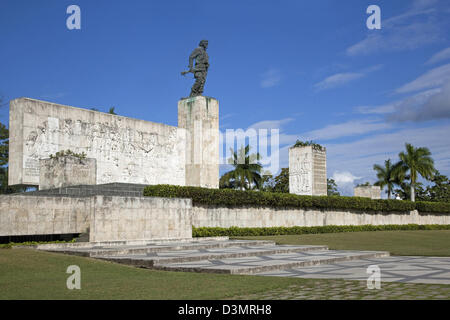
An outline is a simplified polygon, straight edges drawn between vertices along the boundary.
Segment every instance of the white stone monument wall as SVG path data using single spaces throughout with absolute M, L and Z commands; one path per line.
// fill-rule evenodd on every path
M 312 164 L 313 166 L 312 157 L 312 153 L 310 148 L 290 148 L 289 151 L 289 187 L 290 193 L 301 195 L 312 195 L 313 189 L 313 175 Z
M 354 188 L 354 196 L 357 197 L 364 197 L 374 199 L 381 199 L 381 188 L 378 186 L 358 186 Z
M 162 184 L 185 185 L 185 130 L 176 127 L 99 112 L 66 106 L 27 98 L 20 98 L 10 102 L 10 142 L 9 185 L 39 185 L 39 160 L 63 150 L 70 150 L 77 153 L 85 152 L 89 158 L 97 159 L 97 184 L 114 182 L 148 184 Z
M 316 196 L 327 195 L 327 183 L 326 160 L 326 151 L 317 150 L 310 146 L 304 147 L 294 147 L 289 149 L 289 187 L 290 193 L 301 195 L 312 195 Z

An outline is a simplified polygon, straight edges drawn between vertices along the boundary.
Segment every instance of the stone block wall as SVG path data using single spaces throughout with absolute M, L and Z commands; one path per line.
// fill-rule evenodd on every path
M 84 233 L 89 231 L 90 242 L 142 240 L 167 239 L 187 239 L 192 237 L 192 203 L 190 199 L 176 199 L 137 197 L 107 196 L 99 195 L 88 197 L 54 196 L 7 195 L 0 197 L 0 236 L 19 236 Z
M 248 228 L 257 227 L 282 227 L 305 226 L 349 225 L 378 225 L 401 224 L 450 224 L 450 214 L 423 214 L 416 211 L 406 212 L 393 212 L 389 213 L 377 212 L 361 212 L 346 210 L 327 210 L 276 208 L 270 208 L 264 207 L 256 208 L 250 207 L 232 208 L 209 206 L 194 206 L 192 209 L 192 222 L 194 227 L 221 227 L 225 228 L 234 227 Z
M 93 212 L 91 217 L 90 242 L 96 242 L 111 241 L 118 240 L 122 241 L 154 239 L 183 239 L 192 237 L 191 203 L 191 199 L 177 199 L 133 197 L 111 197 L 98 195 L 93 198 Z
M 70 234 L 83 233 L 87 231 L 90 225 L 91 205 L 91 198 L 63 197 L 49 197 L 22 195 L 2 195 L 0 198 L 0 236 L 15 236 L 38 235 L 61 234 Z
M 381 188 L 378 186 L 359 186 L 354 188 L 354 196 L 357 197 L 364 197 L 374 199 L 381 199 Z
M 70 155 L 56 158 L 42 159 L 40 161 L 40 167 L 39 190 L 43 190 L 78 185 L 96 185 L 96 159 L 88 158 L 83 159 Z

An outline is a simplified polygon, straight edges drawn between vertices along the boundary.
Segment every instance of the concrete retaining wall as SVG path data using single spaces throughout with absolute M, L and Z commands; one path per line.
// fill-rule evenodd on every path
M 0 196 L 0 236 L 44 235 L 51 234 L 60 234 L 83 233 L 87 230 L 90 224 L 91 204 L 91 198 L 59 197 L 25 196 L 8 196 Z
M 192 219 L 191 215 L 192 203 L 190 199 L 178 199 L 106 196 L 99 195 L 88 197 L 75 197 L 12 195 L 0 196 L 0 236 L 15 236 L 83 233 L 90 230 L 90 241 L 96 242 L 103 241 L 159 239 L 184 239 L 192 237 Z
M 191 213 L 192 203 L 190 199 L 145 198 L 143 197 L 119 197 L 95 196 L 93 199 L 93 214 L 91 220 L 90 241 L 94 242 L 120 240 L 167 239 L 179 239 L 192 237 L 192 228 Z
M 184 239 L 192 237 L 192 227 L 275 227 L 345 225 L 428 224 L 450 224 L 450 214 L 422 214 L 416 211 L 408 212 L 384 213 L 378 212 L 328 211 L 279 208 L 256 208 L 250 207 L 236 208 L 192 206 L 192 199 L 141 197 L 108 196 L 100 195 L 81 197 L 55 196 L 6 195 L 0 197 L 0 236 L 42 235 L 83 233 L 90 229 L 90 241 L 96 242 L 161 239 Z
M 192 210 L 192 222 L 194 227 L 222 227 L 226 228 L 234 226 L 237 227 L 270 227 L 315 226 L 338 225 L 370 225 L 407 224 L 450 224 L 450 214 L 420 214 L 416 211 L 391 213 L 373 212 L 340 211 L 334 210 L 327 211 L 295 209 L 267 208 L 233 208 L 198 206 L 194 206 Z

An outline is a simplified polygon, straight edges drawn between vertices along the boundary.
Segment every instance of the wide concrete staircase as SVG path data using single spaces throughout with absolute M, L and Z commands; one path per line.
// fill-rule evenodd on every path
M 205 238 L 168 241 L 144 241 L 133 243 L 112 243 L 52 245 L 37 246 L 40 250 L 85 256 L 145 268 L 174 271 L 238 274 L 255 274 L 263 272 L 334 263 L 359 259 L 389 257 L 389 252 L 366 251 L 328 250 L 327 246 L 313 245 L 306 246 L 278 245 L 271 241 L 229 240 L 225 236 L 223 238 Z

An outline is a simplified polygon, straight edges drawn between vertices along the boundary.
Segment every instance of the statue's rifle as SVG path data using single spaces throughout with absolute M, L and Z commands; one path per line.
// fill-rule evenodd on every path
M 194 74 L 195 72 L 195 70 L 191 68 L 192 69 L 190 69 L 186 71 L 181 72 L 181 75 L 184 76 L 187 74 L 192 73 Z

